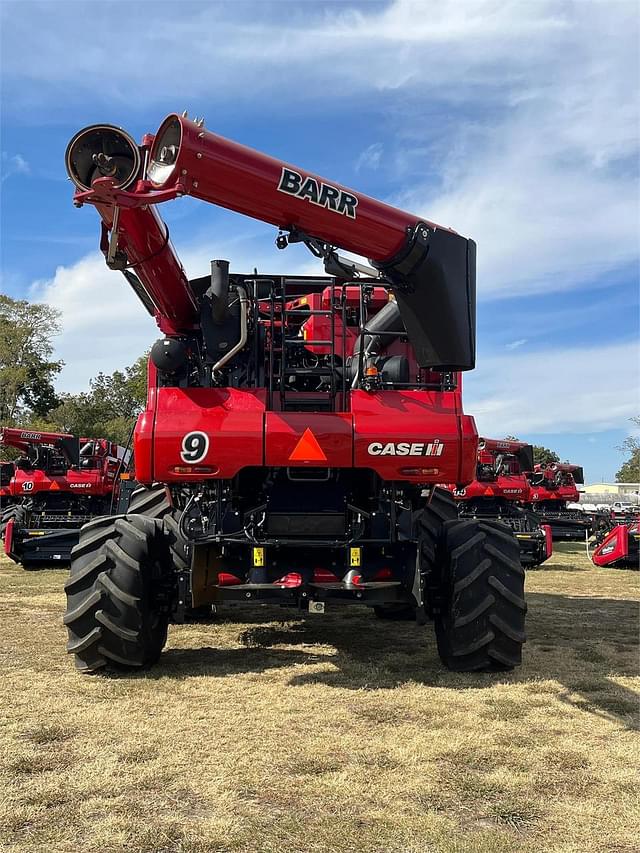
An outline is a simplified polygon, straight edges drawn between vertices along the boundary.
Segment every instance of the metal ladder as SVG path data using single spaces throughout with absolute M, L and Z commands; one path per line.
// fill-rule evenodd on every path
M 278 394 L 280 411 L 336 411 L 336 399 L 340 390 L 342 411 L 346 409 L 346 381 L 338 382 L 336 359 L 336 286 L 334 278 L 328 286 L 330 290 L 329 308 L 324 309 L 288 308 L 287 303 L 308 293 L 291 293 L 288 288 L 297 284 L 297 279 L 283 279 L 281 283 L 274 283 L 270 296 L 270 310 L 271 344 L 269 354 L 269 408 L 273 409 L 274 393 Z M 300 318 L 307 319 L 314 316 L 322 316 L 330 318 L 330 335 L 328 339 L 305 339 L 301 337 L 291 337 L 291 319 Z M 290 353 L 297 347 L 321 346 L 329 348 L 328 365 L 304 368 L 290 365 Z M 304 392 L 294 391 L 289 387 L 288 379 L 292 376 L 306 376 L 329 377 L 330 381 L 327 391 Z M 340 307 L 342 323 L 341 361 L 343 370 L 346 359 L 346 294 L 340 287 Z M 281 325 L 278 333 L 278 321 Z

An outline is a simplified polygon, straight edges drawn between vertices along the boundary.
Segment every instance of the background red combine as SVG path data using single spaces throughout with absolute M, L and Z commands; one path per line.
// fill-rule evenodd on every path
M 16 448 L 22 454 L 12 463 L 4 490 L 0 533 L 4 538 L 5 551 L 13 560 L 26 564 L 51 561 L 69 561 L 72 546 L 77 543 L 80 527 L 95 516 L 109 514 L 120 472 L 125 468 L 129 454 L 125 449 L 104 439 L 79 438 L 68 434 L 5 427 L 0 430 L 0 445 Z
M 505 523 L 511 527 L 520 545 L 522 566 L 533 567 L 539 565 L 549 558 L 552 552 L 552 540 L 549 526 L 541 523 L 536 515 L 522 506 L 530 501 L 530 486 L 525 472 L 533 469 L 533 449 L 531 445 L 518 441 L 480 438 L 478 450 L 476 477 L 470 484 L 461 488 L 447 486 L 458 502 L 461 517 L 490 519 Z
M 524 584 L 518 544 L 509 527 L 489 519 L 458 519 L 454 500 L 436 483 L 468 484 L 475 475 L 477 434 L 473 419 L 463 413 L 460 371 L 472 369 L 475 361 L 475 244 L 454 232 L 216 135 L 184 116 L 170 115 L 154 136 L 145 136 L 140 147 L 120 129 L 100 124 L 80 131 L 69 143 L 66 168 L 77 189 L 73 202 L 94 205 L 102 220 L 102 248 L 109 266 L 123 272 L 165 336 L 151 350 L 147 407 L 138 420 L 134 439 L 136 478 L 141 482 L 126 517 L 94 520 L 83 528 L 66 587 L 69 648 L 81 670 L 152 664 L 165 644 L 168 621 L 182 621 L 188 608 L 257 603 L 287 604 L 317 615 L 334 606 L 364 603 L 381 615 L 433 616 L 439 652 L 445 665 L 455 670 L 507 669 L 519 664 L 524 640 Z M 212 261 L 210 274 L 188 281 L 155 205 L 188 194 L 278 226 L 277 247 L 300 241 L 324 263 L 326 277 L 230 272 L 226 260 Z M 368 264 L 355 263 L 337 254 L 338 246 L 370 259 Z
M 544 523 L 550 526 L 554 540 L 569 541 L 583 541 L 593 530 L 596 523 L 591 515 L 567 507 L 568 503 L 577 503 L 581 497 L 577 486 L 584 483 L 583 469 L 579 466 L 568 463 L 554 463 L 534 466 L 527 475 L 531 486 L 527 507 L 536 513 Z

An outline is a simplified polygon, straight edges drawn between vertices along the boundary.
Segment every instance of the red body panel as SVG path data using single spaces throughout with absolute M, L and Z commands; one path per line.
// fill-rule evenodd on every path
M 144 449 L 153 449 L 153 479 L 164 482 L 205 479 L 202 472 L 178 472 L 175 468 L 188 466 L 188 462 L 181 458 L 182 444 L 185 434 L 198 431 L 205 433 L 210 439 L 207 453 L 194 467 L 211 467 L 207 475 L 225 479 L 233 477 L 244 467 L 264 465 L 263 435 L 265 407 L 263 390 L 214 389 L 194 388 L 158 388 L 155 393 L 157 405 L 154 425 L 150 418 L 139 420 L 136 432 L 136 478 L 145 482 L 146 462 L 139 468 L 137 459 L 144 458 Z M 150 425 L 154 430 L 153 437 L 148 432 Z
M 435 478 L 460 483 L 468 482 L 474 475 L 477 443 L 477 433 L 473 417 L 460 414 L 457 394 L 434 391 L 383 391 L 372 393 L 358 390 L 351 393 L 351 407 L 354 420 L 355 442 L 354 466 L 374 469 L 384 480 L 405 480 L 411 482 L 433 482 Z M 395 444 L 394 454 L 387 452 L 390 444 Z M 436 442 L 444 449 L 428 448 Z M 404 453 L 405 445 L 409 446 L 408 452 Z M 431 472 L 426 476 L 422 470 Z M 412 468 L 416 473 L 407 473 Z
M 5 528 L 4 537 L 4 548 L 6 556 L 10 556 L 12 552 L 13 546 L 15 520 L 12 517 L 8 522 Z
M 294 467 L 309 464 L 330 467 L 362 467 L 374 470 L 385 480 L 403 480 L 409 482 L 433 482 L 435 477 L 463 483 L 471 478 L 475 469 L 477 434 L 473 418 L 459 413 L 455 393 L 430 391 L 383 391 L 372 393 L 357 390 L 351 393 L 351 413 L 295 413 L 265 412 L 265 392 L 259 390 L 154 388 L 146 411 L 139 418 L 135 436 L 136 477 L 141 483 L 233 478 L 242 468 L 253 466 Z M 185 471 L 188 464 L 181 456 L 184 437 L 191 432 L 203 432 L 208 438 L 208 451 L 193 467 L 207 470 Z M 326 456 L 326 461 L 289 458 L 308 427 Z M 431 455 L 423 455 L 433 443 L 443 447 Z M 381 452 L 391 444 L 396 444 L 394 455 Z M 380 453 L 369 451 L 371 444 L 380 445 Z M 405 444 L 410 450 L 403 454 Z
M 28 471 L 17 470 L 9 486 L 9 493 L 13 496 L 32 497 L 37 494 L 55 491 L 73 492 L 78 494 L 87 495 L 103 496 L 111 493 L 117 467 L 115 463 L 109 471 L 104 473 L 100 469 L 85 471 L 74 469 L 68 469 L 66 475 L 56 476 L 51 476 L 42 470 L 36 469 Z
M 457 490 L 451 485 L 447 486 L 450 491 L 454 491 L 457 498 L 461 500 L 469 500 L 486 497 L 491 498 L 501 498 L 518 502 L 525 502 L 529 500 L 529 485 L 524 475 L 511 475 L 509 476 L 499 476 L 496 480 L 489 482 L 474 480 L 468 485 L 462 489 Z
M 530 485 L 530 497 L 527 499 L 534 504 L 543 501 L 554 501 L 564 505 L 566 502 L 578 502 L 580 497 L 580 493 L 575 485 L 564 485 L 554 489 L 550 489 L 543 485 L 538 486 L 534 485 Z
M 265 465 L 273 467 L 295 467 L 314 466 L 344 468 L 353 466 L 353 428 L 351 415 L 340 413 L 299 413 L 267 412 L 265 422 Z M 312 436 L 306 441 L 302 441 L 308 428 Z
M 546 554 L 547 558 L 551 558 L 553 551 L 553 546 L 552 529 L 550 525 L 544 524 L 540 528 L 544 531 L 545 537 Z

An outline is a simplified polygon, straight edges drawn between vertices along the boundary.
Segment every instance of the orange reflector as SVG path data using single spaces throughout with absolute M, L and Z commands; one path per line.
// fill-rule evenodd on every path
M 289 457 L 289 461 L 322 461 L 326 462 L 327 458 L 310 428 L 307 428 L 299 440 L 294 449 Z
M 56 490 L 60 490 L 60 484 L 56 481 L 55 480 L 51 482 L 50 491 Z

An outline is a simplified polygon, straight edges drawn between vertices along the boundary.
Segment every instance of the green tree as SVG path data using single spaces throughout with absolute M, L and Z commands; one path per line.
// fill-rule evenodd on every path
M 616 482 L 621 482 L 636 483 L 640 482 L 640 436 L 633 434 L 626 438 L 624 442 L 617 449 L 622 452 L 629 454 L 629 459 L 626 460 L 616 474 Z M 640 416 L 629 418 L 635 426 L 640 428 Z
M 37 417 L 44 417 L 58 402 L 53 386 L 53 380 L 63 366 L 63 362 L 52 360 L 53 348 L 52 340 L 60 331 L 60 312 L 48 305 L 13 299 L 0 294 L 0 423 L 13 425 L 30 412 Z
M 533 450 L 534 464 L 539 464 L 543 465 L 560 461 L 559 455 L 553 451 L 541 445 L 533 445 Z
M 553 451 L 541 445 L 533 445 L 533 452 L 534 464 L 539 464 L 543 465 L 560 461 L 560 457 Z M 505 440 L 519 441 L 520 439 L 512 435 L 505 436 Z
M 90 391 L 77 394 L 62 394 L 59 405 L 51 411 L 45 420 L 34 421 L 32 425 L 41 428 L 46 426 L 81 436 L 106 438 L 123 445 L 127 442 L 137 416 L 144 407 L 146 400 L 146 374 L 147 356 L 142 356 L 123 371 L 115 371 L 111 374 L 100 373 L 90 381 Z

